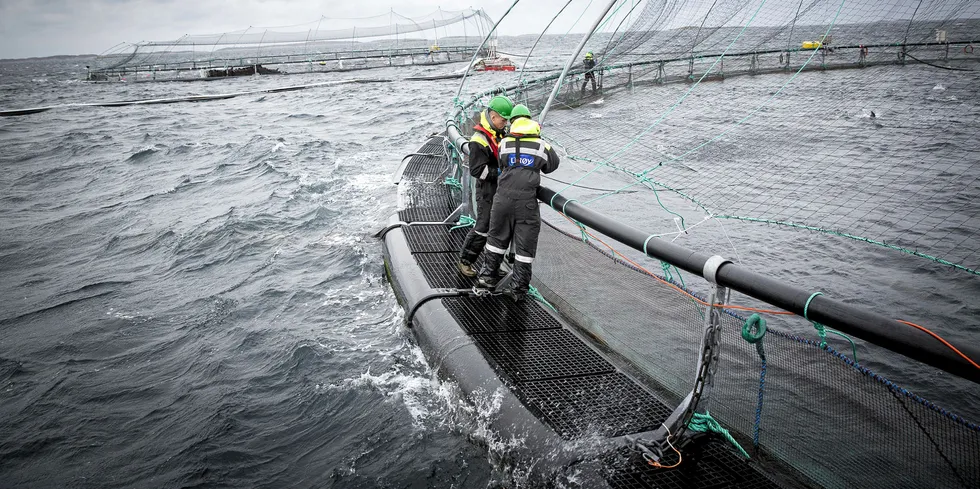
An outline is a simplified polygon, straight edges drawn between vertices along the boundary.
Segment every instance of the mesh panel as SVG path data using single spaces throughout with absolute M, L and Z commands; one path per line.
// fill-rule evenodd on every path
M 548 251 L 538 253 L 534 263 L 534 274 L 548 298 L 564 316 L 573 318 L 593 335 L 602 339 L 618 354 L 637 366 L 657 384 L 664 386 L 665 401 L 675 406 L 689 390 L 693 380 L 703 320 L 700 306 L 691 301 L 680 300 L 662 284 L 628 269 L 595 251 L 589 244 L 571 239 L 548 226 L 543 226 L 539 239 L 539 249 Z
M 778 329 L 766 335 L 764 342 L 767 361 L 759 445 L 781 459 L 788 460 L 799 470 L 824 487 L 980 487 L 980 428 L 958 422 L 904 390 L 854 366 L 849 360 L 820 348 L 815 342 L 777 333 Z M 743 320 L 726 315 L 723 331 L 723 365 L 715 379 L 716 391 L 708 408 L 714 416 L 742 434 L 741 441 L 750 447 L 759 390 L 760 360 L 754 346 L 747 344 L 740 336 Z
M 688 460 L 676 469 L 657 469 L 649 465 L 644 459 L 634 452 L 623 452 L 606 462 L 612 468 L 610 475 L 607 479 L 613 489 L 676 488 L 689 488 L 693 489 L 720 488 L 769 489 L 779 487 L 741 459 L 724 440 L 712 439 L 701 439 L 696 443 L 684 448 L 684 457 Z M 677 462 L 677 457 L 670 453 L 670 458 L 665 458 L 663 463 L 670 464 Z
M 748 452 L 788 462 L 790 473 L 797 472 L 822 487 L 977 487 L 980 483 L 980 428 L 962 420 L 850 361 L 848 357 L 819 347 L 815 342 L 779 332 L 779 321 L 772 321 L 763 343 L 767 361 L 758 451 L 752 445 L 760 385 L 761 361 L 755 347 L 740 337 L 744 319 L 723 313 L 720 363 L 713 386 L 700 408 L 708 410 Z M 547 226 L 541 232 L 541 248 L 549 250 L 535 258 L 535 276 L 560 310 L 643 371 L 662 398 L 672 406 L 691 389 L 696 353 L 703 327 L 703 308 L 673 288 L 604 255 L 597 248 Z M 623 487 L 652 483 L 635 474 L 624 477 Z M 699 480 L 697 484 L 726 486 L 727 481 Z M 693 484 L 675 481 L 666 484 Z

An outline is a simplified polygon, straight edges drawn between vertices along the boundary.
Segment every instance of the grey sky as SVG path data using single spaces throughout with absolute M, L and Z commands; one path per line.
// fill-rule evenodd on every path
M 318 0 L 299 1 L 278 0 L 0 0 L 0 58 L 43 56 L 59 54 L 100 54 L 123 42 L 174 40 L 186 34 L 209 34 L 238 31 L 248 28 L 308 25 L 295 30 L 308 28 L 323 16 L 332 19 L 388 15 L 392 10 L 404 16 L 417 17 L 433 14 L 437 9 L 452 10 L 482 7 L 495 21 L 505 12 L 513 0 L 452 0 Z M 980 0 L 819 0 L 805 10 L 799 22 L 822 25 L 830 21 L 843 23 L 876 19 L 937 19 L 980 16 Z M 795 16 L 800 4 L 799 0 L 735 0 L 716 4 L 711 0 L 651 1 L 656 9 L 668 5 L 669 26 L 699 25 L 708 12 L 724 22 L 760 25 L 778 25 Z M 567 0 L 521 0 L 501 27 L 500 34 L 538 34 Z M 574 0 L 553 26 L 550 33 L 584 32 L 609 0 Z M 619 15 L 625 16 L 634 2 L 642 4 L 634 11 L 639 14 L 647 2 L 643 0 L 621 0 Z M 339 20 L 331 20 L 331 28 L 352 27 Z
M 300 1 L 272 0 L 0 0 L 0 58 L 14 58 L 63 54 L 99 54 L 121 42 L 176 39 L 185 34 L 206 34 L 240 30 L 252 26 L 283 26 L 307 23 L 319 19 L 321 15 L 331 18 L 359 17 L 386 14 L 391 10 L 410 17 L 430 14 L 438 8 L 452 10 L 483 7 L 494 20 L 504 13 L 511 1 L 486 2 L 482 5 L 471 0 L 322 0 Z M 503 34 L 538 33 L 567 0 L 522 0 L 511 15 Z M 573 3 L 555 26 L 567 30 L 589 2 L 578 0 Z M 596 0 L 576 30 L 583 31 L 605 1 Z

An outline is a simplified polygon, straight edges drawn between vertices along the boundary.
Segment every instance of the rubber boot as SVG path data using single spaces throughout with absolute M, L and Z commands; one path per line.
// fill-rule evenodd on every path
M 504 255 L 487 251 L 484 262 L 479 274 L 478 281 L 478 286 L 486 288 L 494 288 L 500 279 L 499 272 L 499 268 L 504 257 Z
M 516 261 L 514 264 L 512 280 L 513 286 L 507 295 L 513 298 L 517 303 L 523 300 L 527 297 L 532 271 L 532 267 L 530 263 Z

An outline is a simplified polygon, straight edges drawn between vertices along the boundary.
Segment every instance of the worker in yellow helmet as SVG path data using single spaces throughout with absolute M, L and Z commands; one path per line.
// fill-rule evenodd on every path
M 512 102 L 505 96 L 499 95 L 492 98 L 480 115 L 480 123 L 474 126 L 474 132 L 468 144 L 470 175 L 476 179 L 475 189 L 477 218 L 474 227 L 470 228 L 465 238 L 457 266 L 461 274 L 468 277 L 477 277 L 473 266 L 485 246 L 488 233 L 493 199 L 497 189 L 499 142 L 505 134 L 505 129 L 513 107 Z
M 482 287 L 494 288 L 499 280 L 499 268 L 512 239 L 515 244 L 515 259 L 513 271 L 513 287 L 505 292 L 517 301 L 523 300 L 528 292 L 541 222 L 537 198 L 541 172 L 550 173 L 558 168 L 559 157 L 552 147 L 540 138 L 540 125 L 528 116 L 512 119 L 510 133 L 500 143 L 499 165 L 501 173 L 493 206 L 486 246 L 487 255 L 477 282 Z
M 596 64 L 593 53 L 591 51 L 586 53 L 583 64 L 586 71 L 585 73 L 585 77 L 582 88 L 582 95 L 584 96 L 587 85 L 590 80 L 592 85 L 592 94 L 595 94 L 597 87 L 597 83 L 594 71 Z

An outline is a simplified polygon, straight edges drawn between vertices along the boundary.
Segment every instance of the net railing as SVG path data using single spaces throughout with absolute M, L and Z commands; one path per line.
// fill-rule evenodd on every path
M 973 297 L 979 292 L 980 172 L 975 156 L 980 139 L 975 102 L 980 84 L 980 4 L 964 1 L 879 2 L 789 1 L 616 1 L 585 46 L 597 59 L 595 91 L 577 54 L 568 75 L 559 81 L 561 68 L 581 38 L 577 33 L 593 20 L 585 3 L 572 2 L 537 41 L 507 46 L 528 67 L 497 88 L 454 103 L 449 133 L 470 128 L 473 115 L 499 92 L 529 106 L 537 118 L 559 83 L 542 128 L 543 136 L 560 151 L 563 167 L 541 181 L 558 196 L 541 202 L 545 221 L 534 266 L 535 284 L 558 311 L 632 366 L 667 405 L 678 405 L 692 388 L 707 308 L 704 301 L 712 285 L 674 261 L 653 259 L 646 243 L 666 242 L 731 258 L 737 264 L 816 297 L 822 293 L 889 321 L 896 334 L 912 327 L 893 318 L 927 326 L 956 345 L 973 344 L 980 328 Z M 980 399 L 972 379 L 969 368 L 937 368 L 910 352 L 808 321 L 803 311 L 766 303 L 755 290 L 733 294 L 721 319 L 721 352 L 712 390 L 697 409 L 716 418 L 754 459 L 788 472 L 803 485 L 826 487 L 976 487 L 980 482 Z M 627 245 L 599 232 L 565 208 L 570 205 L 646 232 L 648 241 Z M 760 347 L 742 338 L 743 325 L 754 311 L 770 322 Z M 922 349 L 946 349 L 932 338 L 921 342 Z M 522 4 L 510 15 L 520 19 Z
M 407 17 L 393 11 L 384 15 L 352 19 L 338 19 L 323 17 L 309 23 L 282 27 L 251 27 L 242 30 L 212 34 L 186 35 L 174 40 L 123 43 L 108 50 L 97 58 L 86 76 L 91 81 L 157 81 L 206 79 L 259 74 L 286 74 L 339 71 L 396 66 L 425 66 L 468 61 L 488 31 L 490 22 L 483 10 L 439 11 L 420 17 Z

